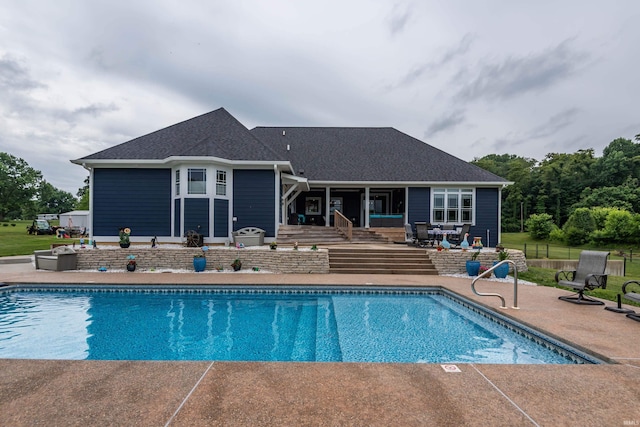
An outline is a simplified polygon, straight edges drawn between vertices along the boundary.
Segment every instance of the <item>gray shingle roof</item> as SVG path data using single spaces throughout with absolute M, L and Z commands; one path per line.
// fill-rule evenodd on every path
M 273 161 L 282 160 L 276 153 L 259 140 L 243 125 L 223 108 L 216 110 L 134 139 L 83 158 L 78 160 L 158 160 L 173 156 L 210 156 L 233 160 L 240 160 Z
M 296 173 L 303 168 L 305 177 L 312 181 L 379 181 L 402 182 L 507 182 L 506 180 L 399 131 L 392 128 L 356 128 L 256 127 L 250 131 L 283 157 L 291 162 Z M 287 152 L 287 144 L 291 148 Z
M 84 160 L 162 160 L 172 156 L 211 156 L 230 160 L 263 161 L 290 161 L 296 174 L 304 170 L 303 176 L 311 181 L 347 182 L 351 181 L 398 182 L 507 182 L 506 180 L 392 128 L 329 128 L 307 127 L 256 127 L 250 131 L 223 108 L 216 110 L 134 139 L 74 161 L 79 163 Z

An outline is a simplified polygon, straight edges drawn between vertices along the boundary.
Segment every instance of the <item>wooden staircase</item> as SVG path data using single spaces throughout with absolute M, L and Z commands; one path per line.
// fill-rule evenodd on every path
M 437 270 L 431 262 L 424 249 L 403 249 L 337 248 L 329 248 L 329 255 L 330 273 L 351 274 L 397 274 L 420 275 L 438 275 Z
M 293 245 L 296 241 L 300 245 L 307 245 L 320 244 L 324 245 L 353 243 L 355 244 L 362 243 L 385 244 L 390 243 L 389 239 L 372 231 L 362 228 L 353 228 L 352 241 L 350 242 L 342 235 L 336 231 L 333 227 L 296 225 L 284 225 L 279 228 L 277 240 L 279 245 Z

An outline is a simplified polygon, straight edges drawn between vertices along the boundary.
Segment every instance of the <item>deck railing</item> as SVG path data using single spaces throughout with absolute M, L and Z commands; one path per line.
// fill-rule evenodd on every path
M 340 233 L 345 236 L 348 241 L 352 241 L 353 223 L 339 211 L 335 209 L 334 214 L 334 228 Z

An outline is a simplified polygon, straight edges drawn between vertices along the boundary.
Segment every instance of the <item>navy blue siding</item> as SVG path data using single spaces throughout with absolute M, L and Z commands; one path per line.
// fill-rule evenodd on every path
M 214 199 L 214 237 L 228 237 L 230 233 L 228 229 L 229 227 L 229 201 L 225 199 Z
M 93 198 L 93 234 L 100 236 L 117 236 L 120 227 L 129 227 L 132 231 L 132 237 L 139 236 L 171 236 L 171 169 L 109 169 L 95 168 L 93 176 L 93 184 L 91 197 Z
M 265 236 L 271 237 L 275 236 L 275 174 L 273 170 L 234 170 L 233 181 L 233 216 L 238 219 L 234 224 L 234 231 L 246 227 L 258 227 L 265 230 Z
M 178 198 L 174 202 L 174 237 L 179 237 L 180 235 L 181 213 L 181 202 Z
M 205 237 L 209 237 L 209 221 L 210 213 L 209 204 L 210 200 L 207 198 L 184 198 L 184 227 L 185 233 L 188 231 L 193 230 L 197 231 Z
M 471 228 L 470 233 L 471 237 L 482 237 L 482 241 L 484 246 L 496 247 L 498 236 L 498 188 L 478 188 L 476 191 L 476 206 L 475 213 L 476 217 L 475 226 Z M 487 241 L 487 230 L 489 230 L 489 241 Z
M 414 226 L 416 221 L 430 223 L 430 188 L 424 187 L 410 187 L 408 197 L 408 222 Z

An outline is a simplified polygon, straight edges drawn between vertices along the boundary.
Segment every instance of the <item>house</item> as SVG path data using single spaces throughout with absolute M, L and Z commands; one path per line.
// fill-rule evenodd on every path
M 471 224 L 471 235 L 484 237 L 485 245 L 496 245 L 500 235 L 500 193 L 508 181 L 392 128 L 296 127 L 259 127 L 249 130 L 224 109 L 213 111 L 73 161 L 90 171 L 90 228 L 93 238 L 105 241 L 116 241 L 120 227 L 131 227 L 133 241 L 147 241 L 156 236 L 163 241 L 180 242 L 189 230 L 198 230 L 206 243 L 222 243 L 230 239 L 232 231 L 251 226 L 265 229 L 265 242 L 276 239 L 279 225 L 297 223 L 331 226 L 335 209 L 353 221 L 355 227 L 401 226 L 408 222 L 424 221 L 434 224 Z

